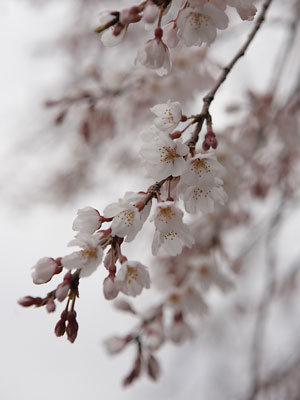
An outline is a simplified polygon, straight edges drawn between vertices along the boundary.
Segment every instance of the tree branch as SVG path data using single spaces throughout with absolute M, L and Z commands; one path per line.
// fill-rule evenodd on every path
M 222 72 L 214 87 L 207 93 L 203 99 L 204 104 L 200 113 L 197 119 L 197 124 L 194 131 L 192 136 L 188 143 L 191 150 L 194 149 L 199 137 L 204 121 L 207 117 L 209 113 L 209 108 L 211 104 L 214 99 L 216 93 L 229 74 L 236 63 L 245 53 L 256 34 L 260 28 L 265 18 L 266 13 L 268 9 L 271 4 L 272 0 L 266 0 L 263 7 L 261 12 L 255 24 L 253 29 L 249 35 L 247 40 L 245 43 L 232 60 L 226 67 L 224 67 Z

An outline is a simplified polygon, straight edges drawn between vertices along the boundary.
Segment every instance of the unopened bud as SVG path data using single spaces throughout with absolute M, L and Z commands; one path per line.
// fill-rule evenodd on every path
M 144 10 L 143 19 L 145 22 L 149 24 L 153 24 L 157 18 L 159 14 L 159 9 L 152 1 L 148 1 Z
M 70 288 L 70 284 L 68 282 L 64 282 L 57 286 L 55 293 L 56 295 L 56 299 L 61 302 L 64 301 L 68 294 Z
M 31 296 L 27 296 L 23 297 L 18 300 L 18 304 L 24 307 L 29 307 L 33 305 L 35 305 L 35 298 Z
M 56 308 L 56 304 L 55 304 L 54 300 L 49 300 L 51 301 L 48 301 L 46 305 L 46 309 L 48 313 L 54 312 Z
M 213 131 L 209 131 L 205 136 L 205 143 L 206 141 L 207 145 L 212 146 L 215 144 L 216 140 L 216 136 L 214 132 Z
M 40 259 L 33 268 L 34 270 L 32 274 L 32 278 L 34 283 L 37 284 L 43 284 L 48 282 L 51 280 L 57 269 L 57 264 L 56 262 L 53 258 L 45 257 L 41 259 Z
M 210 147 L 204 140 L 202 144 L 202 148 L 204 151 L 208 151 L 210 148 Z
M 66 328 L 65 321 L 60 319 L 57 323 L 55 327 L 55 330 L 54 331 L 56 336 L 59 337 L 63 336 L 65 332 Z
M 103 292 L 104 296 L 107 300 L 111 300 L 117 297 L 119 293 L 119 290 L 118 285 L 113 276 L 108 276 L 103 282 Z
M 68 340 L 73 344 L 77 336 L 78 330 L 78 324 L 75 319 L 74 321 L 70 322 L 68 322 L 66 329 L 67 336 Z

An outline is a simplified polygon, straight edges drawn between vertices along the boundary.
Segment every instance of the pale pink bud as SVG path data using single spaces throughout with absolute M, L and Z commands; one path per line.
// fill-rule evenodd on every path
M 18 300 L 18 304 L 24 307 L 28 307 L 34 305 L 40 305 L 42 301 L 43 300 L 39 297 L 26 296 L 24 297 L 23 297 Z
M 125 9 L 121 11 L 120 15 L 119 20 L 122 25 L 128 25 L 132 20 L 132 16 L 133 16 L 128 9 Z
M 48 313 L 54 312 L 56 308 L 55 302 L 53 300 L 49 300 L 51 301 L 48 301 L 46 305 L 46 309 Z
M 70 284 L 66 282 L 64 282 L 57 286 L 56 291 L 56 296 L 57 300 L 61 302 L 64 301 L 68 294 L 70 288 Z
M 34 270 L 32 274 L 32 278 L 34 283 L 37 284 L 43 284 L 51 280 L 51 279 L 56 272 L 57 266 L 57 264 L 53 258 L 43 257 L 45 258 L 40 259 L 37 263 L 33 268 Z
M 119 293 L 119 289 L 118 285 L 113 276 L 109 276 L 104 280 L 103 285 L 103 292 L 104 296 L 107 300 L 111 300 L 117 297 Z
M 152 1 L 148 1 L 144 10 L 143 18 L 144 22 L 145 22 L 149 24 L 153 24 L 157 18 L 159 14 L 159 9 Z

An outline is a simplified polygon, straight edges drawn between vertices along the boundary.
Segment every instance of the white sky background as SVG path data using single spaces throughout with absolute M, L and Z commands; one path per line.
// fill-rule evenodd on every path
M 126 391 L 121 388 L 120 381 L 130 369 L 133 352 L 128 351 L 123 355 L 111 358 L 105 354 L 100 342 L 112 334 L 133 326 L 134 320 L 113 310 L 111 304 L 103 300 L 102 291 L 103 271 L 99 269 L 92 279 L 83 280 L 80 288 L 81 297 L 77 307 L 80 327 L 77 341 L 72 345 L 63 338 L 55 338 L 53 330 L 60 311 L 48 316 L 44 309 L 23 309 L 17 305 L 16 300 L 23 295 L 44 293 L 45 288 L 32 286 L 30 267 L 42 256 L 62 255 L 66 253 L 66 244 L 72 237 L 71 225 L 77 209 L 89 204 L 100 209 L 115 198 L 115 192 L 121 197 L 126 189 L 137 189 L 136 187 L 126 188 L 125 183 L 119 182 L 117 186 L 108 189 L 105 198 L 103 192 L 93 193 L 80 199 L 74 204 L 60 208 L 38 205 L 29 210 L 6 205 L 5 184 L 0 193 L 4 200 L 1 206 L 1 265 L 2 277 L 0 285 L 1 322 L 0 339 L 1 358 L 0 369 L 0 398 L 4 400 L 42 400 L 62 399 L 69 400 L 127 399 L 150 398 L 179 400 L 193 397 L 193 389 L 209 372 L 209 368 L 200 370 L 201 366 L 208 366 L 212 354 L 199 347 L 195 357 L 195 342 L 180 348 L 168 346 L 158 356 L 162 360 L 163 374 L 158 384 L 149 383 L 145 378 Z M 1 169 L 11 168 L 8 156 L 15 143 L 21 143 L 22 135 L 36 129 L 35 115 L 40 111 L 39 106 L 48 90 L 56 85 L 62 76 L 63 59 L 58 55 L 34 56 L 37 46 L 44 41 L 56 37 L 58 30 L 63 29 L 67 8 L 62 4 L 52 4 L 38 10 L 32 9 L 23 1 L 0 2 L 0 46 L 1 50 L 0 77 L 1 96 L 0 119 L 1 149 Z M 222 91 L 222 97 L 228 96 L 228 86 L 232 87 L 230 93 L 240 93 L 241 83 L 252 80 L 256 88 L 263 87 L 269 71 L 267 60 L 273 57 L 275 48 L 271 44 L 280 40 L 281 36 L 267 30 L 260 35 L 262 40 L 269 40 L 268 54 L 256 44 L 250 49 L 248 58 L 241 60 Z M 17 166 L 6 171 L 9 182 L 18 181 L 17 172 L 26 159 L 19 158 Z M 224 54 L 233 54 L 233 47 L 230 43 Z M 153 292 L 144 297 L 152 300 L 157 293 Z M 189 374 L 184 384 L 180 378 L 185 373 Z M 290 229 L 294 235 L 297 230 L 296 226 Z M 206 363 L 198 365 L 200 359 L 205 359 Z M 257 73 L 257 59 L 259 59 L 259 73 Z M 186 363 L 192 368 L 185 371 Z M 139 248 L 140 254 L 145 248 Z

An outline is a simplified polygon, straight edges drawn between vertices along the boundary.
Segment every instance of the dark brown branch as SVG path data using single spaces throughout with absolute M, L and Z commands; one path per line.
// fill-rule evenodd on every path
M 229 74 L 236 63 L 245 53 L 255 36 L 257 32 L 260 28 L 265 18 L 266 13 L 272 1 L 273 0 L 266 0 L 259 16 L 257 19 L 253 29 L 249 35 L 247 40 L 245 43 L 232 60 L 226 67 L 224 67 L 222 72 L 214 87 L 209 91 L 203 99 L 204 104 L 201 111 L 196 120 L 197 124 L 194 131 L 192 136 L 188 143 L 188 145 L 192 151 L 194 149 L 199 137 L 204 121 L 209 114 L 209 108 L 211 104 L 214 99 L 216 93 Z

